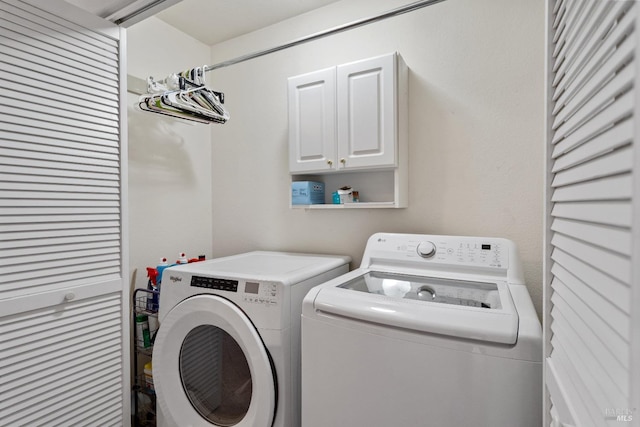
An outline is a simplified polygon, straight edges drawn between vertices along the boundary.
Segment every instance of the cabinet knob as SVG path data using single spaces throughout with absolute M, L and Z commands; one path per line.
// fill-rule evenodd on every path
M 334 165 L 333 164 L 333 161 L 331 160 L 327 160 L 327 164 L 330 166 Z
M 341 164 L 342 162 L 343 166 L 346 162 L 346 159 L 345 158 L 341 158 L 340 161 Z

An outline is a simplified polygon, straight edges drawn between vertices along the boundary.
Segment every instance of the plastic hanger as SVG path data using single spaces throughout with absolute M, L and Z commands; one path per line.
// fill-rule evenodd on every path
M 142 110 L 203 123 L 225 123 L 230 117 L 224 106 L 224 93 L 216 92 L 205 86 L 205 75 L 206 65 L 183 71 L 179 74 L 172 74 L 162 81 L 156 82 L 150 76 L 147 80 L 149 94 L 141 96 L 138 107 Z

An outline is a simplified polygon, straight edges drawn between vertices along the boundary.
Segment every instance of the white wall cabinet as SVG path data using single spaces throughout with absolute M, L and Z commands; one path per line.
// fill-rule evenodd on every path
M 341 65 L 289 78 L 289 125 L 290 169 L 292 181 L 307 180 L 324 181 L 326 186 L 326 205 L 303 206 L 308 208 L 363 207 L 406 207 L 407 141 L 407 69 L 399 54 L 393 53 L 377 57 Z M 331 192 L 344 185 L 350 185 L 359 191 L 363 205 L 330 205 Z M 356 172 L 364 174 L 359 176 L 346 172 Z

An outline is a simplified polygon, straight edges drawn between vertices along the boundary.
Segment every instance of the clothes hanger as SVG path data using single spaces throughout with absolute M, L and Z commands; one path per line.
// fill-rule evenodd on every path
M 206 116 L 225 120 L 228 118 L 218 110 L 213 108 L 209 101 L 202 96 L 203 93 L 201 88 L 194 88 L 186 91 L 176 91 L 166 92 L 161 95 L 161 99 L 164 104 L 173 108 L 181 109 L 196 114 L 202 114 Z
M 216 92 L 206 87 L 205 80 L 206 65 L 182 71 L 179 75 L 174 73 L 162 81 L 158 82 L 151 77 L 147 78 L 148 94 L 141 97 L 137 106 L 142 110 L 166 115 L 181 119 L 185 119 L 201 123 L 225 123 L 229 118 L 229 114 L 224 107 L 224 93 Z
M 209 124 L 212 120 L 201 118 L 193 114 L 171 108 L 165 107 L 159 98 L 155 97 L 145 97 L 139 101 L 138 106 L 141 110 L 160 114 L 176 118 L 205 124 Z

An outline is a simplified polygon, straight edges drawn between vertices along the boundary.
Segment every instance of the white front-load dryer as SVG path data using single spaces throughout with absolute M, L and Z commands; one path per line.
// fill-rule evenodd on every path
M 160 327 L 155 340 L 153 355 L 153 372 L 156 395 L 158 425 L 167 427 L 214 426 L 259 427 L 296 427 L 300 425 L 300 320 L 302 299 L 311 288 L 348 271 L 349 257 L 271 252 L 251 252 L 243 254 L 168 268 L 163 273 L 159 312 Z
M 424 427 L 539 427 L 542 422 L 542 354 L 541 327 L 523 279 L 521 266 L 514 243 L 506 239 L 490 238 L 378 233 L 368 240 L 361 267 L 311 290 L 303 302 L 302 327 L 302 426 L 307 427 L 343 426 L 356 427 L 386 427 L 391 426 Z

